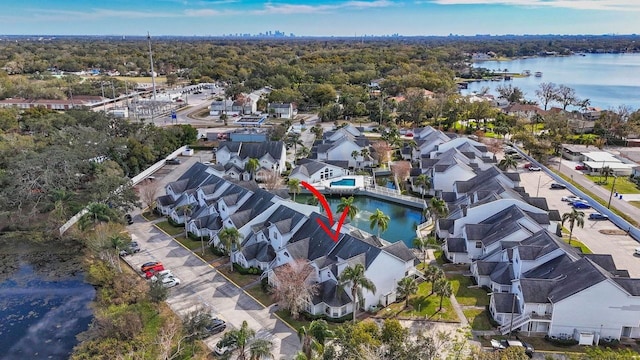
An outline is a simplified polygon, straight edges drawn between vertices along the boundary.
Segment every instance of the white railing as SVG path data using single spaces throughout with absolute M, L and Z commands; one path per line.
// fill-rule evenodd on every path
M 502 335 L 506 335 L 514 329 L 520 328 L 523 325 L 531 321 L 531 317 L 527 314 L 523 314 L 519 316 L 513 319 L 514 320 L 509 319 L 509 323 L 501 326 L 500 325 L 499 330 Z

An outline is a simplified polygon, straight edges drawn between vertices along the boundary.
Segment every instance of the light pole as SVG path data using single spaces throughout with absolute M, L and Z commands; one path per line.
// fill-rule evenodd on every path
M 200 236 L 201 243 L 202 255 L 203 257 L 205 253 L 204 243 L 203 240 L 201 224 L 201 220 L 199 217 L 198 222 L 198 228 Z
M 608 202 L 607 208 L 609 209 L 610 207 L 611 202 L 613 193 L 614 192 L 615 184 L 618 176 L 614 175 L 614 179 L 613 181 L 611 190 L 610 195 Z
M 538 183 L 537 187 L 536 196 L 537 198 L 539 194 L 540 183 L 541 179 L 541 175 L 539 175 Z
M 512 307 L 511 311 L 511 315 L 510 328 L 509 327 L 510 333 L 510 337 L 514 336 L 513 335 L 513 324 L 515 308 L 516 299 L 520 300 L 517 294 L 513 294 Z

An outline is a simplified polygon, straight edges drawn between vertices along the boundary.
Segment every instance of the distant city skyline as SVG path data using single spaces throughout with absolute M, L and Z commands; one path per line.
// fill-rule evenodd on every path
M 279 30 L 287 37 L 292 33 L 298 36 L 377 36 L 397 34 L 403 36 L 431 36 L 491 34 L 495 35 L 512 34 L 638 34 L 637 19 L 640 15 L 640 1 L 618 0 L 334 0 L 312 1 L 198 0 L 114 0 L 99 3 L 85 0 L 23 0 L 14 2 L 4 2 L 0 7 L 0 34 L 34 35 L 145 35 L 148 31 L 157 36 L 219 36 L 231 34 L 256 34 Z

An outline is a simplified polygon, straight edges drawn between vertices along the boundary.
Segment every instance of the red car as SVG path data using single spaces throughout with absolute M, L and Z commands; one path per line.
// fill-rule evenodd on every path
M 145 278 L 148 279 L 152 278 L 154 276 L 159 272 L 165 270 L 162 264 L 160 264 L 153 267 L 146 271 L 145 272 Z
M 161 262 L 150 262 L 143 264 L 141 267 L 141 272 L 145 273 L 150 270 L 153 269 L 157 271 L 159 271 L 164 270 L 163 266 Z M 159 270 L 156 268 L 161 267 L 163 268 Z
M 531 163 L 526 163 L 523 167 L 526 169 L 528 169 L 534 165 Z
M 576 167 L 575 165 L 575 170 L 587 170 L 587 167 L 584 165 L 577 165 Z

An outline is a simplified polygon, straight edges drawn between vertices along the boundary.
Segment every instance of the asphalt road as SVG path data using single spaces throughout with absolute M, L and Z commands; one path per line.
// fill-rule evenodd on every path
M 585 213 L 584 228 L 580 228 L 576 225 L 573 231 L 573 237 L 585 244 L 595 254 L 611 254 L 618 269 L 624 269 L 629 271 L 631 277 L 640 277 L 640 258 L 634 255 L 634 250 L 639 244 L 628 235 L 608 235 L 600 233 L 600 230 L 621 230 L 609 221 L 596 221 L 588 219 L 589 214 L 597 211 L 590 209 L 581 209 Z M 521 167 L 526 163 L 521 161 L 518 170 L 521 176 L 521 184 L 531 196 L 546 197 L 549 209 L 557 209 L 562 214 L 571 211 L 571 206 L 566 202 L 561 201 L 561 197 L 572 194 L 567 190 L 550 189 L 550 184 L 555 181 L 544 172 L 531 172 Z M 574 176 L 576 182 L 584 176 Z M 595 193 L 595 189 L 585 186 Z
M 171 289 L 167 302 L 173 311 L 182 316 L 199 306 L 209 308 L 219 317 L 227 322 L 230 327 L 239 328 L 244 320 L 248 322 L 250 328 L 255 329 L 259 337 L 271 340 L 274 345 L 272 353 L 275 359 L 290 358 L 296 354 L 300 347 L 297 333 L 272 314 L 272 308 L 266 308 L 252 298 L 208 264 L 204 262 L 190 251 L 182 246 L 168 235 L 155 227 L 140 216 L 140 209 L 134 213 L 134 224 L 128 226 L 128 230 L 143 250 L 124 259 L 137 271 L 143 263 L 150 261 L 161 261 L 163 265 L 181 280 L 181 284 Z M 163 190 L 165 184 L 175 180 L 194 163 L 202 158 L 210 159 L 209 153 L 188 157 L 180 157 L 183 164 L 176 166 L 166 166 L 153 175 Z M 204 340 L 212 350 L 223 334 L 218 334 Z

